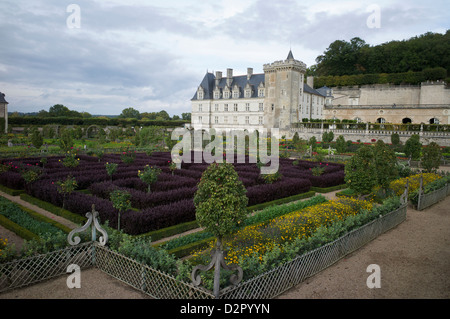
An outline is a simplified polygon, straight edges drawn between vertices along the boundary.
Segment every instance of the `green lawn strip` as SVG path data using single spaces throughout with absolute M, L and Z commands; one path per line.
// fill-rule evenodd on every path
M 40 200 L 25 193 L 20 194 L 21 199 L 29 203 L 37 206 L 47 211 L 56 215 L 64 218 L 77 224 L 83 225 L 87 221 L 86 217 L 76 214 L 47 202 Z
M 339 185 L 325 188 L 313 187 L 310 188 L 311 191 L 314 191 L 318 193 L 327 193 L 339 190 L 344 189 L 348 187 L 347 184 L 341 184 L 343 185 Z
M 1 191 L 9 195 L 13 196 L 17 196 L 24 192 L 24 190 L 18 190 L 9 188 L 3 185 L 0 185 L 0 191 Z
M 11 201 L 3 197 L 0 197 L 0 215 L 3 217 L 1 221 L 4 226 L 25 239 L 35 238 L 35 236 L 39 237 L 46 233 L 54 233 L 60 231 L 67 233 L 71 232 L 71 229 L 49 218 Z
M 9 230 L 13 232 L 20 237 L 26 240 L 40 239 L 39 238 L 39 236 L 33 233 L 27 229 L 21 226 L 2 215 L 0 215 L 0 225 Z

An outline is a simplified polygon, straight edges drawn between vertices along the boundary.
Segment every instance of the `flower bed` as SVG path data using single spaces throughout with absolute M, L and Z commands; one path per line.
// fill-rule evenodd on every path
M 256 224 L 246 227 L 234 233 L 230 241 L 228 241 L 226 246 L 227 254 L 225 259 L 229 262 L 237 264 L 248 258 L 256 258 L 261 264 L 263 261 L 263 256 L 272 250 L 280 247 L 295 240 L 305 239 L 309 237 L 320 227 L 328 227 L 338 220 L 342 220 L 349 216 L 353 216 L 364 210 L 371 210 L 373 205 L 369 202 L 346 198 L 318 204 Z
M 27 194 L 60 207 L 63 203 L 63 197 L 57 190 L 57 182 L 73 175 L 78 185 L 78 191 L 67 194 L 64 200 L 65 209 L 83 216 L 94 203 L 99 212 L 102 222 L 108 221 L 112 227 L 116 227 L 118 211 L 113 207 L 109 198 L 111 191 L 118 189 L 127 190 L 131 195 L 132 208 L 121 215 L 121 227 L 126 233 L 136 235 L 181 223 L 194 220 L 196 215 L 193 200 L 197 185 L 203 172 L 207 167 L 208 163 L 183 163 L 181 169 L 171 170 L 171 154 L 166 152 L 155 152 L 150 156 L 143 153 L 133 154 L 132 160 L 124 162 L 120 154 L 106 154 L 100 159 L 94 156 L 76 155 L 78 165 L 71 167 L 64 166 L 64 156 L 48 157 L 45 166 L 39 158 L 7 159 L 1 162 L 10 169 L 0 175 L 0 184 L 13 189 L 25 189 Z M 344 168 L 342 164 L 320 163 L 280 159 L 279 171 L 281 178 L 272 183 L 268 183 L 260 176 L 260 170 L 256 164 L 250 163 L 246 156 L 246 163 L 233 164 L 247 191 L 250 206 L 259 204 L 307 192 L 313 187 L 330 187 L 344 184 Z M 157 182 L 151 185 L 151 193 L 147 192 L 148 186 L 138 178 L 138 171 L 143 169 L 147 165 L 161 168 Z M 30 167 L 39 167 L 42 173 L 37 181 L 27 184 L 20 173 Z M 105 167 L 106 163 L 118 163 L 116 172 L 109 176 Z M 321 167 L 321 174 L 316 176 L 311 172 L 314 167 Z
M 421 174 L 417 174 L 407 177 L 398 179 L 390 183 L 390 190 L 391 188 L 398 197 L 404 192 L 407 182 L 409 186 L 409 192 L 410 194 L 414 192 L 419 189 L 421 176 L 423 176 L 423 186 L 424 186 L 441 178 L 438 174 L 432 173 L 425 173 Z

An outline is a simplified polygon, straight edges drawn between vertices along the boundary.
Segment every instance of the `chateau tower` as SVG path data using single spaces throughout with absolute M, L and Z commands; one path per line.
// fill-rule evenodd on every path
M 1 92 L 0 93 L 0 121 L 3 122 L 4 120 L 4 132 L 7 133 L 8 129 L 8 103 L 5 99 L 5 94 Z
M 264 117 L 266 121 L 265 126 L 268 127 L 283 129 L 289 129 L 292 123 L 298 122 L 299 118 L 299 109 L 303 100 L 304 76 L 306 69 L 306 64 L 300 61 L 294 59 L 292 51 L 290 51 L 285 61 L 277 61 L 263 66 L 265 77 L 266 92 L 265 97 Z

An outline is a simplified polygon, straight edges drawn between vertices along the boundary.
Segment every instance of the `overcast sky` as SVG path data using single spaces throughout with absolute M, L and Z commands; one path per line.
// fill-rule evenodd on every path
M 124 108 L 132 107 L 142 112 L 156 112 L 164 109 L 171 115 L 190 112 L 191 100 L 206 71 L 225 71 L 231 67 L 236 75 L 245 74 L 247 67 L 252 67 L 255 73 L 263 73 L 263 64 L 285 59 L 291 47 L 295 58 L 310 66 L 314 64 L 316 57 L 324 52 L 331 42 L 359 37 L 371 45 L 406 39 L 429 32 L 445 33 L 450 27 L 450 0 L 429 1 L 417 0 L 345 0 L 224 0 L 220 1 L 202 0 L 95 0 L 91 1 L 77 0 L 2 0 L 0 6 L 0 92 L 6 94 L 10 112 L 36 112 L 56 104 L 63 104 L 71 109 L 96 114 L 119 115 Z

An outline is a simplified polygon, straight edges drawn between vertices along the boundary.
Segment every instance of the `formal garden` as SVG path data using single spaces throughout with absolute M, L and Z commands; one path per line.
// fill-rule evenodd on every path
M 154 297 L 163 298 L 272 298 L 405 220 L 407 202 L 417 207 L 428 201 L 427 194 L 434 194 L 430 206 L 449 194 L 449 175 L 439 170 L 442 158 L 449 151 L 432 143 L 425 147 L 414 137 L 404 145 L 397 143 L 395 135 L 391 145 L 379 141 L 363 144 L 324 134 L 322 141 L 280 138 L 279 171 L 275 174 L 261 175 L 262 163 L 246 154 L 244 163 L 182 163 L 179 169 L 172 160 L 170 149 L 174 144 L 162 132 L 156 140 L 145 134 L 116 135 L 113 140 L 79 139 L 74 135 L 39 141 L 36 132 L 28 136 L 9 136 L 8 140 L 23 141 L 22 145 L 9 145 L 17 149 L 2 154 L 0 169 L 0 191 L 22 199 L 79 225 L 83 244 L 72 246 L 67 242 L 73 230 L 5 198 L 0 198 L 0 223 L 26 240 L 19 250 L 5 238 L 0 239 L 0 292 L 65 273 L 68 263 L 75 260 L 87 267 L 97 267 Z M 90 229 L 82 226 L 99 218 L 96 226 L 107 233 L 106 245 L 99 245 Z M 51 260 L 54 253 L 58 261 L 29 271 L 23 260 Z M 327 199 L 323 194 L 336 191 L 336 199 Z M 216 261 L 223 257 L 220 274 L 213 270 L 218 268 Z M 420 162 L 418 169 L 410 166 L 412 158 Z M 59 271 L 43 271 L 46 266 Z M 98 211 L 98 217 L 86 213 Z M 45 141 L 49 147 L 42 150 Z

